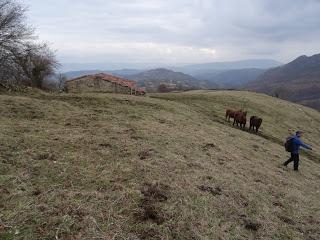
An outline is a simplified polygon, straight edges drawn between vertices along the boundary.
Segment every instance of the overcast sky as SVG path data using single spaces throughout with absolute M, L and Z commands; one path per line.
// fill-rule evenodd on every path
M 24 0 L 29 9 L 28 15 L 30 22 L 37 28 L 36 32 L 40 39 L 51 43 L 52 48 L 56 49 L 59 60 L 64 63 L 122 63 L 126 64 L 143 63 L 150 63 L 166 65 L 189 63 L 195 63 L 236 60 L 252 58 L 268 58 L 286 62 L 302 54 L 311 55 L 320 52 L 320 0 L 152 0 Z

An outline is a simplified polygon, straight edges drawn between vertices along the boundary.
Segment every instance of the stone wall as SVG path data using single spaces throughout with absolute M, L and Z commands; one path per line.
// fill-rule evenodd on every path
M 122 86 L 117 83 L 107 81 L 95 76 L 88 76 L 82 78 L 76 79 L 69 81 L 66 82 L 66 87 L 68 92 L 100 92 L 119 93 L 130 94 L 130 90 L 128 87 Z

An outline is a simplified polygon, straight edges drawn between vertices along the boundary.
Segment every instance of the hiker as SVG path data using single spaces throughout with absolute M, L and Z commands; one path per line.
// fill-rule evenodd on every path
M 301 131 L 297 131 L 296 134 L 288 138 L 287 139 L 285 146 L 286 150 L 291 153 L 291 157 L 285 162 L 284 161 L 283 165 L 286 166 L 291 162 L 293 161 L 294 163 L 294 170 L 297 171 L 298 171 L 299 163 L 299 152 L 300 146 L 307 149 L 312 150 L 311 146 L 308 145 L 302 142 L 300 138 L 302 137 L 303 132 Z

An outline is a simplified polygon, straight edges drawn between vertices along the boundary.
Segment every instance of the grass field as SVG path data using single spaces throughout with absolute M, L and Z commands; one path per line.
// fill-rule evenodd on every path
M 318 142 L 320 134 L 320 112 L 261 94 L 231 91 L 193 91 L 184 93 L 156 94 L 145 97 L 110 94 L 84 94 L 80 95 L 33 92 L 20 95 L 0 94 L 0 239 L 304 239 L 315 240 L 320 238 L 320 147 Z M 298 129 L 305 131 L 304 141 L 314 146 L 313 152 L 303 152 L 299 173 L 293 172 L 292 167 L 284 168 L 280 164 L 289 157 L 281 143 L 288 135 Z M 263 119 L 261 133 L 257 135 L 237 129 L 224 120 L 225 108 L 243 108 L 248 110 L 250 115 L 260 115 Z

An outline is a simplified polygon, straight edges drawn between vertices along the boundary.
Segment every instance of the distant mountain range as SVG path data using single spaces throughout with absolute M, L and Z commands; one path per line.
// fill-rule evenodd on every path
M 249 83 L 244 87 L 254 91 L 261 92 L 281 98 L 287 100 L 299 103 L 320 110 L 320 54 L 317 54 L 310 57 L 305 56 L 301 56 L 289 63 L 280 67 L 273 68 L 265 72 L 254 81 Z
M 220 88 L 237 88 L 244 84 L 254 80 L 267 69 L 278 66 L 283 64 L 275 60 L 265 59 L 249 59 L 247 60 L 236 61 L 220 62 L 216 62 L 201 64 L 187 65 L 176 69 L 176 70 L 189 74 L 197 79 L 209 82 L 210 84 L 214 84 Z
M 219 62 L 200 64 L 188 65 L 181 67 L 171 67 L 170 69 L 160 68 L 148 70 L 130 69 L 125 69 L 109 71 L 94 70 L 69 72 L 65 73 L 68 79 L 90 74 L 95 74 L 100 72 L 104 72 L 137 81 L 139 86 L 144 87 L 149 92 L 197 89 L 246 89 L 254 91 L 261 92 L 311 107 L 320 110 L 320 53 L 310 57 L 302 56 L 289 63 L 284 65 L 279 62 L 273 60 L 263 59 L 248 60 L 229 62 Z
M 187 65 L 182 67 L 175 68 L 171 68 L 174 70 L 183 72 L 191 75 L 196 77 L 198 74 L 202 75 L 205 73 L 209 74 L 212 73 L 220 73 L 223 71 L 239 69 L 250 69 L 254 68 L 261 69 L 267 69 L 279 66 L 284 64 L 277 61 L 269 59 L 246 59 L 248 60 L 232 61 L 220 62 L 216 62 L 200 64 Z
M 202 79 L 212 84 L 217 84 L 218 88 L 229 89 L 234 89 L 239 88 L 245 84 L 252 81 L 257 79 L 260 75 L 266 71 L 266 69 L 248 68 L 244 68 L 246 69 L 238 69 L 223 71 L 214 75 L 210 76 L 212 77 L 202 78 L 198 77 L 198 79 Z
M 208 82 L 199 80 L 189 75 L 183 73 L 161 68 L 155 69 L 147 71 L 132 75 L 127 76 L 129 79 L 137 81 L 140 87 L 145 87 L 148 92 L 167 91 L 179 90 L 202 89 L 207 89 L 211 87 L 217 87 L 212 84 L 211 86 Z M 160 86 L 163 89 L 159 89 Z
M 257 78 L 258 75 L 265 71 L 265 69 L 281 65 L 281 63 L 273 60 L 265 59 L 252 59 L 250 60 L 224 62 L 216 62 L 200 64 L 188 65 L 181 67 L 160 68 L 149 70 L 128 69 L 114 70 L 87 70 L 66 72 L 65 76 L 69 79 L 75 78 L 84 75 L 94 74 L 102 72 L 111 74 L 122 77 L 138 80 L 140 85 L 144 86 L 144 82 L 149 81 L 145 86 L 154 92 L 157 86 L 156 82 L 160 83 L 168 83 L 172 80 L 173 82 L 179 81 L 180 86 L 184 81 L 184 86 L 189 86 L 195 88 L 236 88 Z

